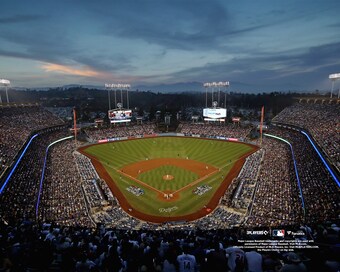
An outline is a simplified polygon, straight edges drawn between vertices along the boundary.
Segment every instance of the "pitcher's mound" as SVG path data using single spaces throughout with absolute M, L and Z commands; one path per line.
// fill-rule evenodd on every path
M 168 174 L 163 176 L 163 180 L 170 180 L 174 179 L 174 176 Z

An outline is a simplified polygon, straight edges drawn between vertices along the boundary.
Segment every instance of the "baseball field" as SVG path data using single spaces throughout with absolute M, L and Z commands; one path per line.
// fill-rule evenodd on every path
M 219 200 L 233 179 L 239 172 L 247 156 L 256 151 L 257 147 L 248 144 L 209 139 L 182 137 L 153 137 L 96 144 L 80 148 L 79 151 L 90 158 L 99 176 L 105 180 L 122 207 L 129 214 L 140 219 L 152 222 L 181 221 L 187 221 L 199 218 L 211 212 L 218 204 Z

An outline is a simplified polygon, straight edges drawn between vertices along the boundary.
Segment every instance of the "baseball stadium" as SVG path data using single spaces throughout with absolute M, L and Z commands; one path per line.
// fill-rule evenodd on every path
M 219 106 L 220 89 L 212 88 L 212 100 L 202 101 L 202 114 L 192 116 L 190 120 L 180 120 L 173 129 L 169 129 L 172 121 L 166 113 L 163 120 L 145 121 L 131 109 L 122 107 L 130 100 L 126 97 L 114 102 L 117 108 L 110 108 L 106 117 L 95 121 L 92 125 L 81 127 L 77 124 L 76 109 L 72 110 L 73 118 L 71 122 L 67 122 L 39 104 L 27 104 L 5 103 L 0 105 L 1 145 L 1 187 L 0 191 L 1 221 L 6 246 L 12 248 L 15 240 L 10 240 L 11 230 L 27 235 L 24 241 L 32 243 L 37 234 L 44 235 L 36 251 L 41 255 L 49 244 L 54 254 L 43 270 L 26 270 L 31 271 L 69 271 L 64 267 L 74 267 L 79 257 L 73 251 L 73 264 L 65 263 L 67 259 L 64 255 L 76 248 L 69 242 L 82 241 L 86 255 L 94 262 L 105 251 L 105 247 L 117 243 L 131 255 L 133 242 L 155 249 L 162 244 L 172 247 L 176 240 L 181 239 L 190 246 L 193 253 L 195 246 L 213 247 L 214 240 L 235 246 L 240 240 L 269 239 L 286 237 L 294 240 L 297 236 L 318 242 L 308 247 L 321 248 L 327 253 L 333 243 L 329 237 L 336 235 L 339 217 L 340 192 L 339 175 L 339 100 L 299 99 L 272 118 L 268 124 L 264 124 L 265 107 L 258 109 L 260 118 L 257 124 L 243 122 L 239 116 L 227 116 L 228 109 Z M 293 250 L 308 259 L 314 260 L 315 251 Z M 27 253 L 22 246 L 20 253 L 29 256 L 24 266 L 28 267 L 34 253 Z M 133 260 L 119 252 L 119 258 L 133 266 Z M 123 86 L 106 86 L 109 92 L 115 92 Z M 90 244 L 96 248 L 92 258 L 87 248 Z M 204 271 L 205 260 L 201 260 L 200 267 Z
M 191 0 L 127 0 L 81 1 L 3 0 L 0 8 L 0 272 L 340 272 L 340 0 L 261 1 Z

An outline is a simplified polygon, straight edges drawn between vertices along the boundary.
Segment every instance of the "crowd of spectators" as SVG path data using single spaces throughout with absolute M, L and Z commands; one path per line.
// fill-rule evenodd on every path
M 306 129 L 329 157 L 337 168 L 340 169 L 340 104 L 315 104 L 299 103 L 286 108 L 276 116 L 273 120 L 274 121 L 282 123 L 291 124 Z
M 241 224 L 245 215 L 230 208 L 240 208 L 246 210 L 250 205 L 255 189 L 255 196 L 250 216 L 248 217 L 246 225 L 251 226 L 290 224 L 301 222 L 302 213 L 301 204 L 291 153 L 288 145 L 277 140 L 264 137 L 262 149 L 248 158 L 236 181 L 236 185 L 230 187 L 221 202 L 222 206 L 207 216 L 194 222 L 192 226 L 200 228 L 208 228 L 213 222 L 220 227 L 230 227 Z M 104 182 L 99 179 L 89 159 L 78 153 L 73 155 L 74 143 L 67 141 L 51 147 L 48 158 L 41 203 L 39 210 L 39 219 L 46 221 L 51 221 L 66 225 L 80 224 L 84 226 L 90 226 L 92 221 L 99 222 L 102 218 L 106 224 L 122 222 L 131 227 L 146 226 L 138 220 L 132 218 L 119 207 L 118 203 Z M 308 143 L 302 139 L 303 135 L 293 135 L 294 132 L 280 129 L 272 129 L 271 133 L 287 138 L 294 142 L 295 154 L 299 171 L 303 194 L 305 198 L 307 214 L 310 221 L 332 219 L 336 218 L 339 200 L 337 196 L 338 190 L 330 178 L 323 166 L 316 157 L 309 157 L 305 150 L 314 151 L 307 147 Z M 26 180 L 20 183 L 22 190 L 15 192 L 18 203 L 13 203 L 11 215 L 18 218 L 25 216 L 30 218 L 34 217 L 36 199 L 45 149 L 47 144 L 65 134 L 65 132 L 51 132 L 51 138 L 47 135 L 38 141 L 32 143 L 32 149 L 28 149 L 27 156 L 22 162 L 35 165 L 37 169 L 19 165 L 14 181 L 20 180 L 20 176 Z M 2 194 L 2 204 L 7 203 L 13 194 Z M 320 199 L 315 200 L 315 193 L 324 194 Z M 235 195 L 243 202 L 235 205 Z M 328 182 L 324 182 L 324 176 L 328 177 Z M 257 176 L 261 160 L 261 170 Z M 6 189 L 11 191 L 13 184 Z M 25 179 L 33 175 L 34 178 Z M 264 150 L 267 154 L 263 157 Z M 312 166 L 307 162 L 313 162 Z M 37 161 L 41 161 L 38 166 Z M 31 173 L 27 173 L 28 168 Z M 310 183 L 312 178 L 314 183 Z
M 278 128 L 272 128 L 272 133 L 281 137 L 289 141 L 292 145 L 295 157 L 305 205 L 306 213 L 306 220 L 309 222 L 322 221 L 334 219 L 338 218 L 340 214 L 340 189 L 328 171 L 323 164 L 315 150 L 303 134 L 293 130 Z
M 224 271 L 228 272 L 245 271 L 262 271 L 266 272 L 275 271 L 326 271 L 338 271 L 340 265 L 339 254 L 336 244 L 338 242 L 339 228 L 334 222 L 323 224 L 296 227 L 302 234 L 301 239 L 314 240 L 319 249 L 315 250 L 307 249 L 299 249 L 292 252 L 281 250 L 257 252 L 254 248 L 243 249 L 241 240 L 254 240 L 253 236 L 247 234 L 244 229 L 210 230 L 205 231 L 197 230 L 143 230 L 136 231 L 111 228 L 106 228 L 102 225 L 98 225 L 94 228 L 88 228 L 76 226 L 72 227 L 46 223 L 39 225 L 25 219 L 25 221 L 7 225 L 0 221 L 0 270 L 5 271 L 73 271 L 118 271 L 162 271 L 166 272 L 177 271 Z
M 250 126 L 243 127 L 238 124 L 220 124 L 186 123 L 182 123 L 177 127 L 177 132 L 185 134 L 186 136 L 199 135 L 203 137 L 223 137 L 245 139 L 251 130 Z M 87 128 L 84 130 L 86 134 L 90 140 L 95 141 L 102 139 L 121 137 L 134 137 L 138 135 L 151 135 L 155 134 L 156 128 L 154 124 L 150 124 L 134 125 L 128 124 L 130 125 L 113 126 L 109 127 L 95 128 Z
M 186 135 L 186 136 L 199 135 L 202 137 L 219 137 L 234 138 L 245 139 L 251 130 L 250 126 L 243 127 L 238 124 L 217 124 L 195 123 L 181 123 L 178 128 L 177 131 Z
M 103 139 L 121 137 L 119 138 L 127 137 L 131 137 L 156 134 L 155 133 L 155 124 L 149 123 L 151 124 L 147 124 L 131 125 L 133 124 L 125 125 L 119 125 L 115 126 L 111 125 L 110 127 L 92 128 L 87 128 L 83 130 L 91 141 L 95 141 Z
M 204 230 L 215 229 L 226 229 L 240 226 L 242 222 L 243 224 L 244 218 L 244 214 L 236 212 L 223 205 L 219 205 L 214 211 L 207 216 L 206 216 L 195 221 L 194 222 L 194 226 L 193 224 L 192 228 L 196 228 Z
M 116 200 L 108 186 L 104 180 L 100 179 L 90 159 L 84 155 L 83 155 L 77 151 L 74 151 L 73 154 L 79 173 L 81 177 L 82 183 L 83 188 L 87 191 L 86 197 L 88 197 L 88 202 L 91 207 L 96 207 L 98 203 L 94 203 L 98 201 L 93 201 L 90 199 L 104 200 L 116 204 Z M 101 205 L 103 204 L 101 201 Z
M 115 203 L 112 193 L 105 182 L 100 179 L 96 171 L 89 158 L 83 155 L 77 151 L 74 151 L 73 154 L 74 158 L 74 162 L 77 166 L 81 179 L 81 185 L 83 190 L 85 194 L 86 202 L 91 213 L 94 213 L 96 209 L 101 210 L 102 207 L 108 205 L 108 203 Z
M 238 184 L 232 199 L 232 206 L 235 208 L 247 211 L 252 203 L 254 194 L 256 188 L 259 172 L 264 155 L 263 149 L 261 149 L 247 157 L 245 162 L 237 178 L 234 182 L 238 183 Z
M 313 271 L 324 271 L 333 265 L 339 265 L 338 255 L 328 247 L 321 256 L 310 256 L 305 252 L 293 257 L 281 252 L 267 254 L 251 253 L 232 247 L 239 238 L 245 239 L 242 227 L 298 225 L 303 221 L 303 211 L 291 151 L 288 144 L 265 136 L 262 143 L 262 149 L 248 157 L 239 175 L 228 188 L 219 207 L 206 216 L 193 222 L 168 223 L 163 225 L 152 224 L 130 217 L 121 207 L 104 181 L 100 180 L 90 160 L 74 150 L 74 142 L 66 141 L 55 144 L 49 149 L 44 176 L 41 199 L 36 219 L 37 198 L 39 191 L 46 149 L 50 143 L 67 135 L 68 131 L 55 128 L 41 131 L 39 136 L 34 139 L 0 197 L 0 271 L 33 271 L 44 271 L 178 271 L 181 267 L 181 255 L 186 254 L 195 257 L 193 263 L 198 271 L 208 271 L 216 264 L 213 260 L 218 259 L 227 271 L 234 271 L 238 268 L 252 270 L 256 265 L 251 261 L 256 257 L 262 271 L 273 271 L 275 266 L 280 268 L 295 262 Z M 314 238 L 319 242 L 330 244 L 334 240 L 339 241 L 338 213 L 340 202 L 339 189 L 305 136 L 296 131 L 279 128 L 270 128 L 270 133 L 284 138 L 291 142 L 294 152 L 305 205 L 305 218 L 310 227 L 302 227 L 307 239 Z M 215 136 L 239 138 L 245 137 L 251 129 L 230 125 L 183 124 L 180 128 L 181 132 L 187 135 Z M 154 133 L 154 124 L 133 126 L 125 126 L 96 129 L 86 129 L 86 134 L 93 140 L 115 137 L 127 137 Z M 28 131 L 21 134 L 22 143 L 18 145 L 16 153 L 33 130 L 60 123 L 60 120 L 50 116 L 51 121 L 39 122 Z M 17 133 L 10 124 L 16 122 L 8 117 L 8 124 L 1 123 L 4 135 Z M 37 117 L 44 112 L 40 107 L 28 107 L 29 118 Z M 9 137 L 1 140 L 0 153 L 5 155 Z M 313 222 L 325 222 L 329 219 L 332 223 L 312 226 Z M 236 264 L 234 254 L 242 255 L 241 262 Z M 37 219 L 44 224 L 39 225 L 31 222 Z M 240 231 L 233 231 L 232 227 L 241 227 Z M 20 107 L 13 112 L 21 111 Z
M 2 218 L 6 220 L 14 220 L 24 218 L 35 218 L 36 206 L 42 172 L 46 147 L 52 142 L 64 136 L 67 131 L 61 130 L 49 129 L 43 132 L 40 132 L 38 136 L 33 139 L 30 145 L 7 184 L 0 196 L 0 213 Z
M 104 196 L 99 187 L 96 180 L 91 180 L 93 181 L 87 180 L 89 181 L 82 182 L 82 184 L 81 185 L 85 195 L 86 199 L 87 202 L 90 208 L 94 209 L 97 207 L 101 207 L 102 205 L 106 205 L 107 203 Z
M 74 151 L 74 156 L 78 169 L 79 173 L 81 176 L 81 178 L 83 181 L 88 180 L 94 180 L 99 178 L 99 177 L 96 171 L 89 158 L 83 155 L 77 151 Z
M 297 181 L 294 170 L 291 151 L 288 145 L 278 140 L 267 137 L 263 139 L 262 146 L 265 152 L 260 171 L 251 213 L 247 221 L 247 226 L 259 226 L 291 224 L 301 222 L 302 210 Z
M 3 171 L 12 164 L 14 159 L 32 132 L 53 126 L 63 124 L 63 121 L 41 107 L 36 105 L 26 104 L 28 105 L 0 106 L 0 178 Z
M 221 209 L 217 209 L 206 217 L 192 224 L 197 227 L 204 228 L 212 222 L 221 222 L 220 226 L 229 227 L 242 223 L 244 219 L 238 209 L 249 210 L 251 206 L 251 213 L 247 221 L 246 225 L 268 225 L 291 224 L 301 221 L 301 203 L 290 150 L 288 145 L 273 139 L 265 138 L 262 145 L 263 149 L 255 153 L 248 158 L 238 177 L 228 189 L 221 202 Z M 117 201 L 105 183 L 99 179 L 89 159 L 78 153 L 73 153 L 74 149 L 73 142 L 63 142 L 52 147 L 48 157 L 39 216 L 39 219 L 67 225 L 80 224 L 84 226 L 90 226 L 93 221 L 98 222 L 104 218 L 108 226 L 112 221 L 117 222 L 125 221 L 127 226 L 145 226 L 140 221 L 132 218 L 120 208 Z M 337 203 L 338 199 L 334 196 L 338 192 L 336 188 L 322 188 L 321 193 L 325 193 L 325 197 L 317 201 L 309 201 L 308 196 L 316 192 L 304 178 L 304 173 L 309 180 L 311 175 L 320 180 L 327 173 L 319 162 L 320 171 L 316 171 L 315 163 L 313 169 L 308 168 L 308 161 L 305 161 L 306 155 L 297 151 L 296 155 L 302 177 L 301 182 L 303 191 L 306 196 L 306 209 L 311 220 L 335 218 L 334 211 L 338 209 Z M 45 147 L 49 143 L 62 135 L 54 132 L 53 135 L 32 143 L 32 149 L 28 150 L 26 163 L 40 161 L 40 164 L 34 163 L 37 171 L 30 167 L 31 174 L 25 172 L 24 167 L 19 164 L 17 175 L 25 177 L 35 176 L 20 186 L 26 188 L 19 192 L 18 203 L 13 205 L 19 210 L 19 203 L 24 203 L 24 211 L 18 213 L 18 218 L 25 215 L 32 219 L 35 209 L 35 203 L 29 199 L 37 196 Z M 117 137 L 116 132 L 122 137 L 152 132 L 153 125 L 140 125 L 88 130 L 88 134 L 93 134 L 96 139 L 107 138 L 107 133 L 112 132 L 109 137 Z M 182 132 L 189 127 L 197 127 L 217 133 L 224 128 L 228 130 L 228 126 L 183 124 L 181 128 Z M 293 136 L 292 131 L 283 132 L 278 129 L 272 129 L 273 133 L 293 139 L 302 146 L 308 143 L 301 138 L 298 142 L 298 136 Z M 9 194 L 2 194 L 3 204 L 8 201 Z M 317 157 L 313 157 L 311 161 L 318 161 Z M 41 148 L 36 148 L 33 144 L 38 144 Z M 316 183 L 318 190 L 321 185 Z M 31 191 L 26 195 L 27 188 Z M 11 214 L 16 217 L 16 211 Z M 301 147 L 304 151 L 307 147 Z M 318 212 L 314 213 L 314 207 Z M 260 164 L 261 170 L 258 175 Z M 266 154 L 263 159 L 264 150 Z M 7 187 L 9 192 L 11 187 Z M 213 128 L 207 129 L 206 126 Z M 233 129 L 235 125 L 231 125 Z
M 81 178 L 81 185 L 84 191 L 86 200 L 86 204 L 88 207 L 89 215 L 94 222 L 104 224 L 105 226 L 125 228 L 130 229 L 134 229 L 142 225 L 141 221 L 133 218 L 124 211 L 122 209 L 119 205 L 118 201 L 112 193 L 105 181 L 101 180 L 98 176 L 92 164 L 90 159 L 76 151 L 73 153 Z M 80 222 L 73 222 L 78 224 Z
M 43 222 L 55 222 L 64 225 L 72 225 L 79 224 L 90 227 L 91 225 L 81 185 L 81 178 L 72 154 L 75 148 L 75 141 L 66 140 L 58 143 L 50 147 L 48 154 L 45 171 L 42 194 L 39 209 L 39 219 Z
M 142 227 L 155 228 L 152 224 L 145 223 L 131 217 L 120 208 L 117 201 L 112 194 L 105 183 L 99 179 L 90 160 L 78 152 L 74 152 L 74 141 L 65 141 L 56 144 L 51 147 L 48 154 L 45 173 L 41 200 L 39 208 L 39 219 L 43 222 L 56 222 L 63 225 L 80 225 L 88 227 L 92 225 L 92 222 L 101 222 L 108 226 L 132 228 L 132 229 Z M 213 221 L 216 227 L 230 227 L 239 224 L 241 216 L 228 211 L 222 208 L 214 211 L 208 216 L 191 224 L 192 227 L 209 228 Z M 39 148 L 42 157 L 47 144 L 53 140 L 46 138 L 46 142 L 43 147 Z M 61 137 L 61 134 L 55 134 L 55 138 Z M 41 175 L 41 169 L 39 169 L 39 180 Z M 177 225 L 173 228 L 182 228 Z M 36 195 L 37 191 L 31 195 Z

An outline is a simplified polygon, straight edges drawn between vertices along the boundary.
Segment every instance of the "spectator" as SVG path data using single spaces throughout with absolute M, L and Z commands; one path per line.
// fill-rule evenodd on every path
M 235 246 L 230 246 L 225 249 L 228 257 L 228 263 L 229 269 L 233 272 L 240 272 L 244 270 L 245 266 L 245 255 L 244 251 L 239 248 Z
M 283 272 L 307 272 L 307 268 L 306 267 L 297 254 L 293 252 L 289 252 L 284 256 L 285 258 L 285 263 L 282 267 L 280 271 Z
M 213 244 L 213 248 L 207 255 L 207 262 L 206 266 L 209 271 L 213 271 L 220 272 L 226 271 L 226 270 L 228 266 L 228 260 L 226 257 L 226 253 L 223 248 L 222 250 L 220 247 L 220 245 L 219 241 L 215 241 Z
M 262 266 L 262 255 L 259 253 L 253 250 L 245 253 L 247 270 L 249 272 L 261 272 L 263 271 Z
M 192 272 L 196 271 L 197 265 L 195 256 L 190 254 L 189 251 L 189 247 L 188 245 L 184 245 L 183 248 L 183 253 L 177 256 L 177 261 L 179 269 L 179 272 Z

